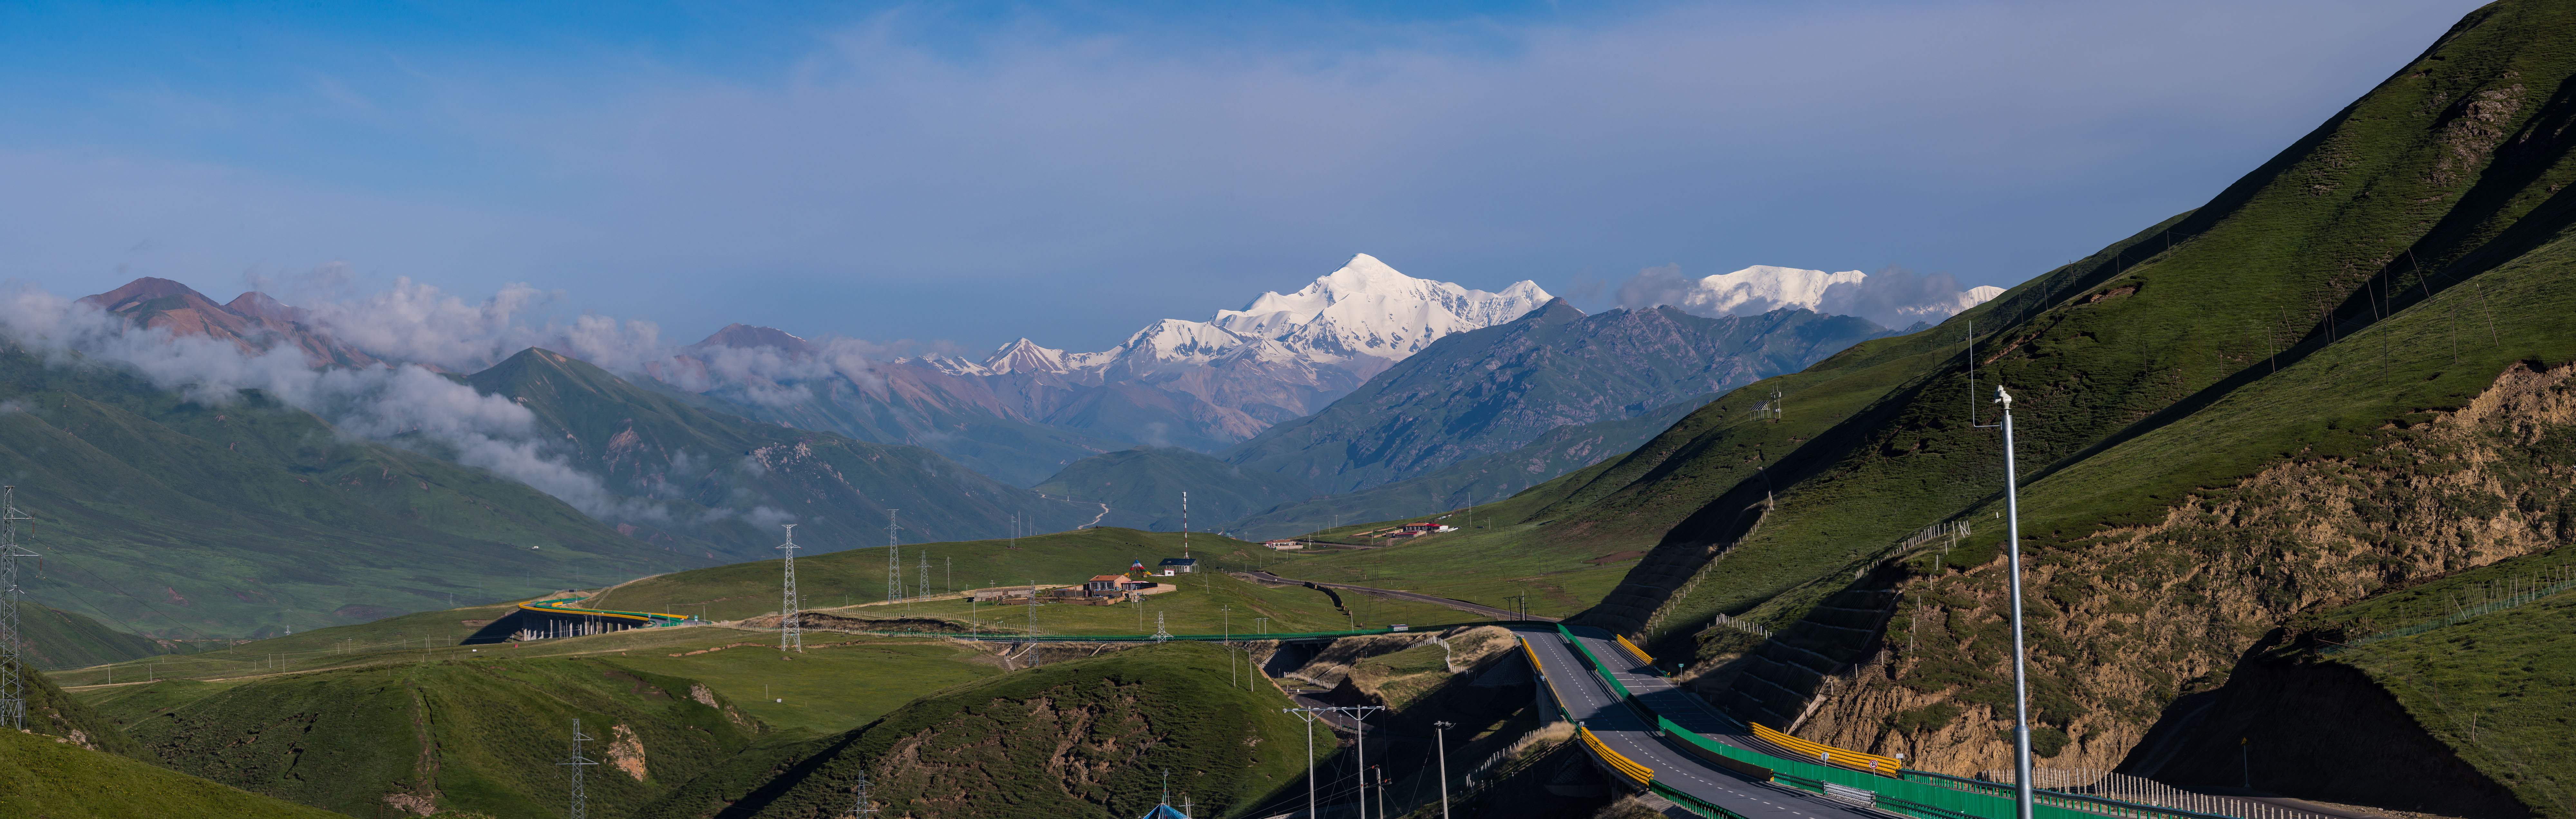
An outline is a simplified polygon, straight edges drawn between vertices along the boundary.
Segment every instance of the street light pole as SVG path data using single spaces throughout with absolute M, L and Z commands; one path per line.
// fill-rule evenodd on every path
M 2032 819 L 2034 800 L 2028 700 L 2027 694 L 2022 567 L 2018 544 L 2017 481 L 2014 451 L 2012 418 L 2010 414 L 2011 396 L 1998 385 L 1996 402 L 2003 407 L 2001 423 L 2006 460 L 2007 536 L 2016 716 L 2015 733 L 2016 819 Z
M 1442 819 L 1449 819 L 1449 800 L 1446 786 L 1445 745 L 1445 730 L 1450 727 L 1455 727 L 1455 723 L 1444 721 L 1435 721 L 1435 747 L 1437 755 L 1440 784 L 1439 790 L 1442 810 Z

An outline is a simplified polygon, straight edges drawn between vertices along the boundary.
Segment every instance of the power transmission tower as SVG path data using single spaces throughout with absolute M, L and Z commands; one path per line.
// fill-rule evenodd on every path
M 780 648 L 783 652 L 791 647 L 802 654 L 801 625 L 795 575 L 794 552 L 797 547 L 793 542 L 792 531 L 796 524 L 785 524 L 786 542 L 778 548 L 786 554 L 783 567 L 783 598 L 780 624 L 781 634 Z
M 599 764 L 584 757 L 581 751 L 581 743 L 594 740 L 581 732 L 579 719 L 572 719 L 573 755 L 557 764 L 571 767 L 568 819 L 586 819 L 586 795 L 583 774 L 583 767 Z
M 897 602 L 902 596 L 901 568 L 897 540 L 897 533 L 901 528 L 897 521 L 897 509 L 888 509 L 889 522 L 886 528 L 889 540 L 888 565 L 888 593 L 887 602 Z
M 1157 643 L 1165 642 L 1172 637 L 1165 628 L 1163 612 L 1158 611 L 1156 617 L 1157 627 L 1153 637 Z
M 927 551 L 920 552 L 917 574 L 919 595 L 926 598 L 930 595 L 929 588 L 929 579 L 930 565 L 927 558 Z
M 0 486 L 0 717 L 11 730 L 23 730 L 27 711 L 24 676 L 23 635 L 19 613 L 19 605 L 22 589 L 19 579 L 19 558 L 39 556 L 17 545 L 17 526 L 19 521 L 28 520 L 14 505 L 14 486 Z
M 872 784 L 866 777 L 863 770 L 858 773 L 858 779 L 854 787 L 854 806 L 850 815 L 859 819 L 863 819 L 879 811 L 872 806 L 868 794 L 868 789 Z
M 1182 518 L 1184 539 L 1184 559 L 1190 558 L 1189 543 L 1188 508 L 1188 498 L 1186 490 L 1181 495 Z

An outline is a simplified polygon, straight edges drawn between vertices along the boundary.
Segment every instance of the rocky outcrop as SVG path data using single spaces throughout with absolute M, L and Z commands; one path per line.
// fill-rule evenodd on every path
M 2538 370 L 2518 363 L 2459 411 L 2413 415 L 2387 430 L 2389 445 L 2349 457 L 2292 457 L 2233 487 L 2194 493 L 2152 525 L 2107 529 L 2076 550 L 2030 555 L 2025 580 L 2036 742 L 2047 766 L 2109 769 L 2119 766 L 2178 697 L 2217 690 L 2260 636 L 2302 610 L 2335 605 L 2399 585 L 2552 547 L 2573 533 L 2570 488 L 2576 480 L 2576 404 L 2566 383 L 2576 364 Z M 1923 768 L 1961 775 L 2009 766 L 2011 703 L 2003 561 L 1967 569 L 1911 577 L 1893 586 L 1900 602 L 1884 641 L 1892 660 L 1824 687 L 1799 733 L 1813 740 L 1881 753 L 1902 753 Z

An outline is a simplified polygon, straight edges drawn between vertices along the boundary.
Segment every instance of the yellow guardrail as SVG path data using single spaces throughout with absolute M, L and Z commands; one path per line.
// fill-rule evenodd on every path
M 1525 637 L 1520 637 L 1519 641 L 1529 662 L 1534 670 L 1543 671 L 1543 665 L 1536 656 L 1533 648 Z
M 1639 785 L 1644 785 L 1654 779 L 1654 770 L 1630 759 L 1611 749 L 1586 728 L 1578 728 L 1578 734 L 1589 750 L 1610 766 Z
M 1616 642 L 1627 651 L 1638 658 L 1640 662 L 1650 667 L 1655 663 L 1652 656 L 1623 636 L 1614 635 Z
M 1901 763 L 1894 758 L 1836 748 L 1789 735 L 1756 723 L 1751 726 L 1756 737 L 1771 743 L 1797 752 L 1808 758 L 1819 759 L 1834 765 L 1863 770 L 1883 776 L 1895 777 L 1902 768 Z

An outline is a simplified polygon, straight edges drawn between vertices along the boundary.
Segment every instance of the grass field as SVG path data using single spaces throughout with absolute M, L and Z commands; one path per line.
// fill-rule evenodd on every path
M 1325 548 L 1265 567 L 1283 577 L 1386 588 L 1434 595 L 1518 611 L 1524 596 L 1530 614 L 1562 618 L 1589 607 L 1616 586 L 1642 554 L 1635 546 L 1571 538 L 1531 518 L 1609 466 L 1607 462 L 1574 472 L 1494 503 L 1437 515 L 1344 525 L 1316 532 L 1318 542 L 1361 542 L 1355 536 L 1406 521 L 1432 519 L 1463 528 L 1459 531 L 1392 541 L 1380 548 L 1353 549 Z M 1353 596 L 1344 598 L 1365 610 L 1383 601 Z
M 183 816 L 199 819 L 334 819 L 342 814 L 290 803 L 145 764 L 131 759 L 56 742 L 48 737 L 0 730 L 0 815 L 23 817 L 104 817 Z

